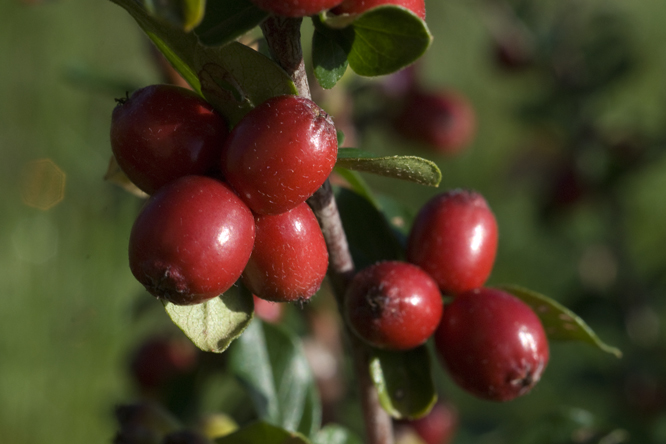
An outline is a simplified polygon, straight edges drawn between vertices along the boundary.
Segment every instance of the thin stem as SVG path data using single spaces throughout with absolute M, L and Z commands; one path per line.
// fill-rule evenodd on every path
M 346 289 L 355 272 L 353 261 L 334 195 L 328 179 L 322 186 L 308 201 L 320 223 L 329 253 L 329 273 L 340 312 Z M 355 370 L 366 429 L 366 443 L 371 444 L 394 444 L 391 417 L 381 408 L 377 391 L 372 381 L 369 371 L 369 355 L 367 347 L 349 329 L 345 322 L 345 331 L 350 347 Z M 301 19 L 272 16 L 262 23 L 261 27 L 274 60 L 292 77 L 300 96 L 311 98 L 303 57 L 300 36 Z

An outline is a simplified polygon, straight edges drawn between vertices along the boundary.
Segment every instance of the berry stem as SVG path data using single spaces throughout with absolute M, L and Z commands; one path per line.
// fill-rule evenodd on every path
M 328 274 L 333 286 L 335 296 L 341 313 L 343 298 L 348 285 L 355 273 L 355 268 L 330 182 L 326 180 L 322 187 L 307 201 L 320 223 L 329 253 L 329 269 Z M 349 329 L 345 321 L 345 329 L 355 370 L 366 430 L 366 443 L 371 444 L 394 444 L 393 431 L 391 419 L 379 402 L 379 397 L 369 372 L 369 353 L 367 348 Z M 301 97 L 311 98 L 302 52 L 300 28 L 303 19 L 271 16 L 260 25 L 273 58 L 292 78 Z
M 261 28 L 267 42 L 272 57 L 291 77 L 297 88 L 299 96 L 310 99 L 311 97 L 309 85 L 302 52 L 300 27 L 302 23 L 302 18 L 291 18 L 272 15 L 261 24 Z

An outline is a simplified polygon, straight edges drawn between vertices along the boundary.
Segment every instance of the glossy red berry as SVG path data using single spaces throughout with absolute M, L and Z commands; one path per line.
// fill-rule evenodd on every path
M 362 270 L 355 276 L 347 290 L 344 303 L 344 312 L 350 326 L 358 336 L 374 347 L 391 350 L 407 350 L 421 345 L 433 334 L 442 315 L 443 306 L 441 296 L 436 284 L 429 275 L 416 266 L 404 262 L 391 261 L 378 263 Z
M 111 128 L 111 145 L 113 153 L 120 167 L 132 182 L 148 194 L 152 194 L 161 187 L 180 177 L 188 175 L 204 175 L 218 170 L 218 160 L 228 133 L 227 122 L 208 103 L 193 91 L 170 85 L 152 85 L 136 91 L 126 100 L 120 101 L 118 106 L 113 110 Z
M 229 136 L 222 155 L 222 169 L 226 179 L 253 211 L 259 214 L 279 214 L 294 208 L 311 196 L 325 181 L 335 165 L 337 153 L 337 134 L 331 118 L 311 100 L 302 97 L 285 95 L 272 98 L 253 109 L 238 123 Z
M 342 0 L 283 0 L 279 1 L 271 0 L 251 0 L 255 5 L 264 10 L 273 14 L 289 17 L 302 17 L 311 16 L 332 8 L 341 3 Z
M 497 249 L 498 230 L 495 218 L 483 197 L 474 191 L 456 189 L 436 196 L 426 203 L 419 212 L 413 224 L 407 245 L 407 257 L 408 261 L 419 266 L 434 278 L 442 292 L 449 295 L 455 295 L 482 286 L 491 273 Z
M 256 233 L 254 248 L 242 276 L 244 284 L 256 295 L 263 299 L 276 302 L 284 302 L 305 301 L 314 295 L 320 287 L 328 268 L 328 254 L 325 241 L 316 217 L 306 203 L 302 203 L 295 208 L 284 213 L 273 215 L 255 215 Z
M 159 336 L 148 338 L 133 354 L 130 365 L 131 374 L 137 385 L 143 389 L 149 390 L 162 387 L 170 381 L 189 372 L 195 367 L 197 360 L 197 350 L 189 340 Z
M 435 92 L 413 91 L 408 95 L 402 108 L 395 121 L 395 127 L 399 134 L 408 139 L 417 141 L 443 154 L 456 154 L 470 145 L 476 130 L 476 119 L 474 110 L 468 100 L 459 93 L 448 90 Z
M 133 274 L 154 296 L 179 305 L 196 304 L 215 297 L 227 290 L 240 276 L 252 252 L 255 230 L 253 214 L 226 184 L 211 178 L 200 176 L 186 176 L 158 190 L 149 200 L 136 220 L 131 232 L 129 250 L 130 267 Z
M 344 0 L 340 5 L 331 11 L 335 14 L 359 14 L 377 6 L 388 5 L 392 5 L 401 6 L 411 11 L 422 19 L 425 20 L 426 13 L 424 0 Z
M 496 289 L 480 288 L 460 295 L 447 305 L 440 324 L 434 336 L 437 350 L 452 378 L 459 386 L 478 397 L 495 401 L 507 401 L 527 393 L 540 379 L 549 359 L 549 346 L 542 324 L 530 307 L 514 296 Z
M 458 426 L 458 413 L 454 406 L 450 403 L 438 401 L 432 408 L 428 414 L 421 418 L 409 421 L 400 421 L 399 424 L 410 428 L 423 440 L 424 444 L 448 444 L 452 442 Z

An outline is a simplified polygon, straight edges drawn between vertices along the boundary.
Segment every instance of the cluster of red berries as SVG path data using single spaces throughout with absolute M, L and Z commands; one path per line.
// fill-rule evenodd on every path
M 407 262 L 380 262 L 359 272 L 351 282 L 345 298 L 345 315 L 353 331 L 364 340 L 375 347 L 391 350 L 405 350 L 419 346 L 433 335 L 440 357 L 454 380 L 463 388 L 481 398 L 499 401 L 509 400 L 528 392 L 540 378 L 549 358 L 548 342 L 540 320 L 530 307 L 516 297 L 500 290 L 483 287 L 492 270 L 497 248 L 498 232 L 495 218 L 483 197 L 474 191 L 453 190 L 434 197 L 420 211 L 412 227 L 407 246 Z M 444 307 L 441 294 L 452 297 L 453 301 Z
M 408 9 L 421 18 L 425 20 L 425 4 L 424 0 L 286 0 L 277 2 L 273 0 L 250 0 L 258 7 L 270 13 L 281 16 L 290 17 L 302 17 L 311 16 L 330 9 L 333 14 L 360 14 L 370 9 L 387 4 L 401 6 Z
M 332 170 L 337 157 L 337 134 L 331 118 L 312 101 L 296 96 L 277 96 L 259 105 L 250 112 L 229 133 L 227 122 L 204 100 L 192 91 L 170 85 L 153 85 L 137 91 L 114 109 L 111 128 L 111 144 L 116 161 L 131 181 L 151 196 L 134 223 L 130 237 L 129 254 L 131 272 L 154 296 L 179 305 L 197 304 L 222 294 L 241 277 L 245 285 L 255 294 L 264 299 L 282 302 L 306 300 L 321 286 L 328 264 L 327 248 L 316 217 L 305 202 L 324 182 Z

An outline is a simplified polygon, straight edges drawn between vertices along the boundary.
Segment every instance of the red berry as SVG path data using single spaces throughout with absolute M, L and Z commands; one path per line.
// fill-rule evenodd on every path
M 265 300 L 253 295 L 254 303 L 254 311 L 255 315 L 261 319 L 266 322 L 273 323 L 277 323 L 282 319 L 284 305 L 280 303 Z
M 496 289 L 480 288 L 460 295 L 446 308 L 440 324 L 435 334 L 436 347 L 453 380 L 462 388 L 480 398 L 495 401 L 507 401 L 527 393 L 540 379 L 549 359 L 549 350 L 547 338 L 540 320 L 528 305 L 512 295 Z
M 160 336 L 151 338 L 146 341 L 134 352 L 130 365 L 131 375 L 140 387 L 144 389 L 153 389 L 161 387 L 179 375 L 185 374 L 192 370 L 196 364 L 197 358 L 197 351 L 190 341 L 185 339 L 178 339 Z
M 342 0 L 283 0 L 279 1 L 271 0 L 251 0 L 255 5 L 264 10 L 273 14 L 289 17 L 304 17 L 314 15 L 340 4 Z
M 447 444 L 451 442 L 458 426 L 458 413 L 454 406 L 440 401 L 435 404 L 429 413 L 425 416 L 416 420 L 406 421 L 399 422 L 412 428 L 421 438 L 425 444 Z
M 288 212 L 274 215 L 255 215 L 256 233 L 254 248 L 243 274 L 243 282 L 253 293 L 263 299 L 276 302 L 306 301 L 317 292 L 325 276 L 328 265 L 328 254 L 325 241 L 316 217 L 306 203 L 302 203 Z
M 162 188 L 151 197 L 134 223 L 130 237 L 129 254 L 131 272 L 154 296 L 179 305 L 196 304 L 217 296 L 227 290 L 240 276 L 251 254 L 255 232 L 254 220 L 251 212 L 226 184 L 211 178 L 200 176 L 186 176 Z
M 474 110 L 466 98 L 458 93 L 451 91 L 430 92 L 414 91 L 408 95 L 401 111 L 395 120 L 395 128 L 403 137 L 420 142 L 439 152 L 446 154 L 455 154 L 470 145 L 476 129 L 476 120 Z
M 129 99 L 120 102 L 113 112 L 111 128 L 111 147 L 118 164 L 132 182 L 148 194 L 153 194 L 156 190 L 178 178 L 187 175 L 203 175 L 216 171 L 223 144 L 228 134 L 227 122 L 208 103 L 193 91 L 170 85 L 153 85 L 135 91 Z
M 350 326 L 358 336 L 374 347 L 391 350 L 407 350 L 421 345 L 433 334 L 442 315 L 443 305 L 440 293 L 436 284 L 429 275 L 416 266 L 404 262 L 390 261 L 378 263 L 363 270 L 355 276 L 346 292 L 344 310 Z
M 424 0 L 344 0 L 340 5 L 331 11 L 335 14 L 360 14 L 374 7 L 385 5 L 392 5 L 401 6 L 411 11 L 422 19 L 425 20 L 426 13 Z
M 419 212 L 412 227 L 407 247 L 407 259 L 420 267 L 434 278 L 442 292 L 449 295 L 455 295 L 482 286 L 491 273 L 497 249 L 498 235 L 497 223 L 484 198 L 476 192 L 457 189 L 435 196 Z
M 335 165 L 337 153 L 337 137 L 335 127 L 329 116 L 311 100 L 296 96 L 285 95 L 272 98 L 256 107 L 239 122 L 227 139 L 222 156 L 222 169 L 226 179 L 253 211 L 259 214 L 279 214 L 294 208 L 311 196 L 325 181 Z

